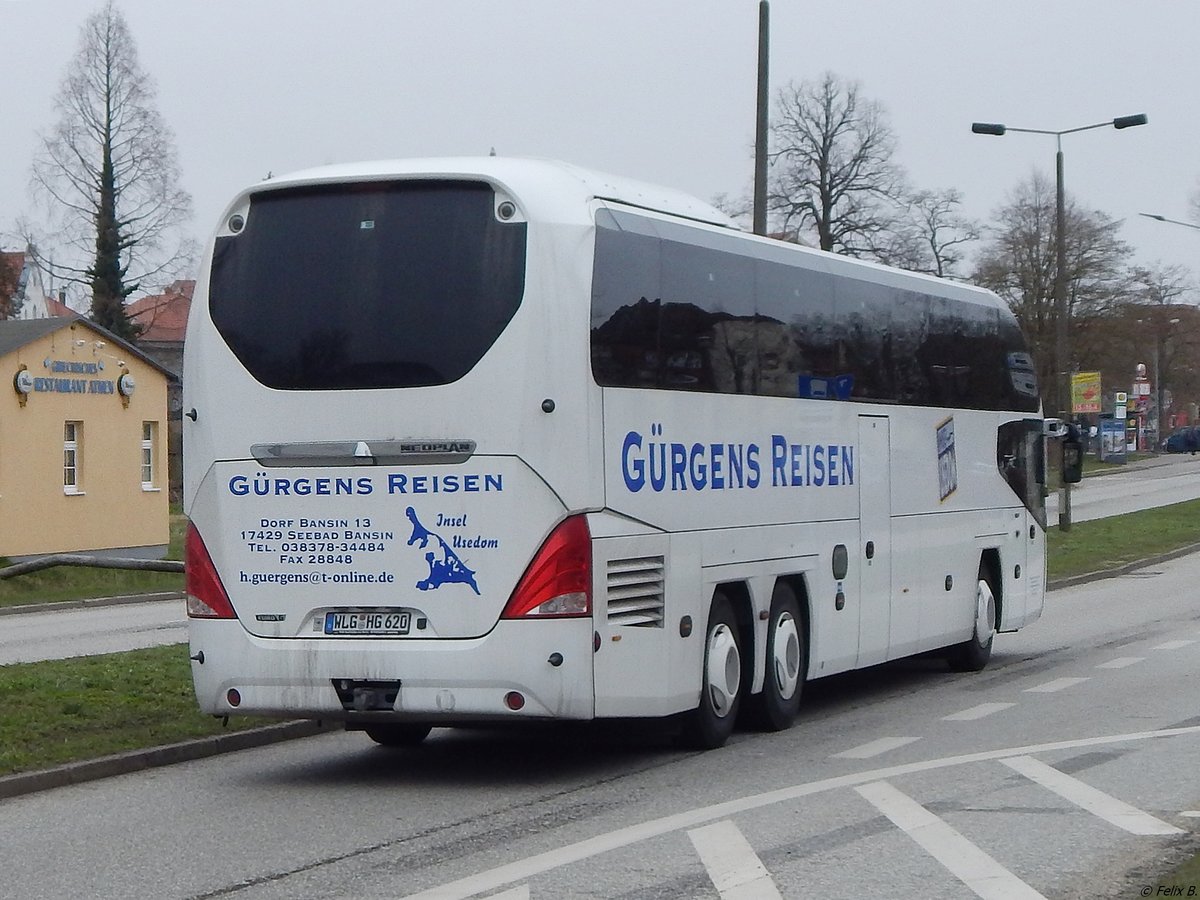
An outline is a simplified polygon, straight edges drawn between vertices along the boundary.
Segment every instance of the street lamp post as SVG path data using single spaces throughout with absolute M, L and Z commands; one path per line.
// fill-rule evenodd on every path
M 1194 223 L 1172 219 L 1158 214 L 1144 213 L 1138 214 L 1161 222 L 1175 224 L 1195 229 L 1200 230 L 1200 225 Z
M 1002 136 L 1008 131 L 1055 136 L 1057 143 L 1056 166 L 1056 270 L 1054 286 L 1054 296 L 1056 312 L 1055 370 L 1059 380 L 1058 388 L 1060 415 L 1064 420 L 1070 420 L 1070 399 L 1071 393 L 1068 336 L 1068 309 L 1066 284 L 1065 201 L 1063 166 L 1062 135 L 1110 126 L 1119 129 L 1147 124 L 1148 118 L 1144 113 L 1115 118 L 1110 121 L 1058 131 L 1010 127 L 1003 124 L 977 122 L 972 124 L 972 133 Z M 1065 482 L 1062 486 L 1059 515 L 1059 528 L 1067 532 L 1071 527 L 1070 485 Z
M 1165 341 L 1160 330 L 1156 334 L 1155 357 L 1155 371 L 1157 396 L 1159 408 L 1160 438 L 1161 440 L 1162 405 L 1163 393 L 1161 383 L 1158 379 L 1158 367 L 1161 350 L 1165 345 Z M 1174 224 L 1194 229 L 1200 230 L 1200 224 L 1169 218 L 1162 215 L 1142 212 L 1139 215 L 1166 223 Z M 1168 324 L 1173 325 L 1179 324 L 1181 320 L 1177 318 L 1171 318 Z

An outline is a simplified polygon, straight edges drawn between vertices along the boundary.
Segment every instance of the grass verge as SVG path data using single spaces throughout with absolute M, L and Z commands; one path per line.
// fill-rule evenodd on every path
M 148 593 L 184 591 L 184 576 L 180 574 L 65 566 L 60 566 L 0 581 L 0 607 Z M 186 519 L 178 514 L 170 516 L 170 542 L 166 558 L 176 560 L 182 559 L 182 548 Z
M 1049 529 L 1047 536 L 1048 577 L 1052 579 L 1116 568 L 1137 560 L 1170 552 L 1200 542 L 1200 500 L 1180 503 L 1109 518 L 1073 523 L 1070 531 L 1064 532 L 1055 527 Z
M 1200 854 L 1182 865 L 1170 874 L 1160 879 L 1155 887 L 1155 892 L 1153 896 L 1161 897 L 1174 896 L 1200 896 Z M 1182 893 L 1171 893 L 1171 889 L 1181 889 Z
M 0 776 L 215 734 L 225 730 L 219 720 L 199 713 L 192 688 L 187 645 L 175 645 L 97 656 L 0 666 Z M 229 721 L 228 730 L 240 730 L 268 723 L 268 720 L 240 717 Z
M 179 574 L 71 567 L 60 566 L 0 582 L 0 607 L 42 603 L 48 604 L 83 599 L 163 592 L 182 592 L 184 588 L 184 576 Z
M 1083 462 L 1083 472 L 1085 477 L 1090 474 L 1103 473 L 1111 471 L 1120 471 L 1125 469 L 1127 464 L 1144 459 L 1155 457 L 1159 454 L 1144 452 L 1131 452 L 1126 455 L 1125 463 L 1102 461 L 1095 455 L 1085 455 Z

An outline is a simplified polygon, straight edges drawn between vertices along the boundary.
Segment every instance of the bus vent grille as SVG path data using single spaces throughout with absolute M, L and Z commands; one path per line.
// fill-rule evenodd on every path
M 613 625 L 663 628 L 665 606 L 664 599 L 664 559 L 662 555 L 609 561 L 607 565 L 607 594 L 608 621 Z

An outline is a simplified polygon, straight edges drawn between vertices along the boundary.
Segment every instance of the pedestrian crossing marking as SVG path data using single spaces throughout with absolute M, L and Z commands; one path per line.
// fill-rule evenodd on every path
M 722 900 L 783 900 L 766 868 L 733 821 L 725 820 L 710 825 L 688 831 L 688 835 Z
M 1181 834 L 1182 830 L 1163 821 L 1029 756 L 1019 756 L 999 760 L 1005 765 L 1048 790 L 1120 828 L 1137 835 Z
M 984 900 L 1045 900 L 1044 896 L 1024 882 L 947 823 L 886 782 L 880 781 L 857 786 L 855 790 L 953 875 Z

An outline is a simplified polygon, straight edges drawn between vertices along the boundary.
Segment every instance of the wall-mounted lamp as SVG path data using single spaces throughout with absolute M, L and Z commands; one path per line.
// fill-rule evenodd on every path
M 13 386 L 18 396 L 19 403 L 21 407 L 25 407 L 29 395 L 32 391 L 34 387 L 34 380 L 26 365 L 23 362 L 19 367 L 13 379 Z
M 117 363 L 122 369 L 122 373 L 117 380 L 117 389 L 120 396 L 123 407 L 128 408 L 131 396 L 136 388 L 136 382 L 134 378 L 127 369 L 123 361 L 118 360 Z

